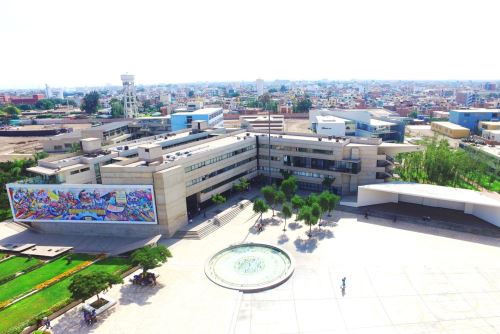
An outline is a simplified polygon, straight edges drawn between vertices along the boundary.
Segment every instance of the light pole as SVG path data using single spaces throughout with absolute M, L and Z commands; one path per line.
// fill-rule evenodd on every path
M 270 116 L 271 118 L 270 108 L 268 111 L 268 153 L 269 162 L 268 160 L 269 174 L 269 185 L 273 184 L 272 183 L 271 170 L 271 127 Z M 267 107 L 267 101 L 266 103 L 266 109 Z

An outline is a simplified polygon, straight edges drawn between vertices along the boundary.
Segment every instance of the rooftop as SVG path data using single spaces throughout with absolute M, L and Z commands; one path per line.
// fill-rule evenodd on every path
M 489 196 L 482 192 L 465 189 L 426 184 L 395 182 L 391 183 L 376 184 L 361 186 L 359 187 L 362 188 L 400 194 L 416 196 L 424 196 L 428 198 L 466 203 L 496 207 L 500 207 L 500 200 Z
M 182 116 L 189 115 L 195 115 L 193 114 L 202 115 L 207 115 L 219 111 L 223 109 L 218 107 L 217 108 L 213 107 L 214 108 L 206 108 L 200 109 L 190 112 L 178 112 L 171 115 L 184 115 Z
M 468 130 L 468 129 L 457 124 L 445 121 L 440 121 L 436 122 L 432 122 L 431 124 L 436 124 L 450 129 L 461 130 Z
M 496 113 L 500 112 L 500 109 L 495 109 L 477 108 L 474 108 L 470 109 L 458 109 L 450 110 L 451 112 L 464 113 Z

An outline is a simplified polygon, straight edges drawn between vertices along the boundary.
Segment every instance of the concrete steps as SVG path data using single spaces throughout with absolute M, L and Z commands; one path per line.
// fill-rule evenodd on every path
M 244 200 L 235 205 L 219 214 L 214 217 L 201 225 L 195 227 L 187 230 L 180 230 L 175 233 L 172 238 L 179 239 L 184 239 L 199 240 L 205 237 L 230 222 L 249 206 L 253 203 L 248 200 Z

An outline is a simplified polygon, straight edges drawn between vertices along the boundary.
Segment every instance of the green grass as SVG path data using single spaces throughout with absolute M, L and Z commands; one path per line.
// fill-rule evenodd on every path
M 56 260 L 30 272 L 20 276 L 4 284 L 0 285 L 0 303 L 25 294 L 29 292 L 35 288 L 35 286 L 46 281 L 51 278 L 60 274 L 80 264 L 85 261 L 93 259 L 93 256 L 81 254 L 72 254 L 73 261 L 69 264 L 68 264 L 66 256 Z
M 16 273 L 27 269 L 40 263 L 41 261 L 37 259 L 33 258 L 30 259 L 26 257 L 20 257 L 16 256 L 4 261 L 0 263 L 0 280 L 5 278 Z
M 24 299 L 1 311 L 0 312 L 0 333 L 3 334 L 16 326 L 27 324 L 26 322 L 37 318 L 42 313 L 49 311 L 54 311 L 61 306 L 71 302 L 71 295 L 67 287 L 71 284 L 71 276 Z M 101 271 L 117 273 L 122 273 L 131 267 L 129 259 L 119 258 L 109 258 L 99 262 L 81 271 L 80 273 L 89 273 L 97 271 Z

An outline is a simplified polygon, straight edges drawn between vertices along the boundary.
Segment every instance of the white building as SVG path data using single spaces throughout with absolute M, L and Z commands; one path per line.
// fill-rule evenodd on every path
M 333 116 L 316 116 L 316 133 L 321 135 L 330 136 L 354 136 L 356 131 L 356 123 L 352 120 L 342 118 Z
M 240 123 L 242 128 L 258 130 L 268 130 L 270 126 L 271 131 L 284 131 L 284 115 L 271 115 L 271 119 L 266 115 L 245 115 L 240 117 Z
M 257 96 L 260 96 L 264 94 L 264 80 L 260 79 L 257 79 L 256 82 L 256 86 Z

